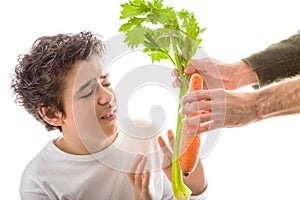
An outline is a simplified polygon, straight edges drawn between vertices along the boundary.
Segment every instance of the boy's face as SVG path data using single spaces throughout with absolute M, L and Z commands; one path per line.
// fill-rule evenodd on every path
M 115 138 L 117 133 L 116 116 L 116 102 L 113 90 L 108 79 L 108 74 L 102 71 L 102 62 L 98 55 L 92 55 L 88 60 L 76 62 L 74 67 L 70 74 L 67 77 L 67 83 L 64 95 L 64 106 L 66 115 L 64 120 L 65 122 L 62 127 L 62 131 L 65 137 L 73 137 L 71 139 L 81 143 L 91 152 L 99 150 L 99 148 L 106 148 Z

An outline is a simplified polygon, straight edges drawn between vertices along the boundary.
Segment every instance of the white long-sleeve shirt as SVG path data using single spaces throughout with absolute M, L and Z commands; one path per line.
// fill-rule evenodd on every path
M 150 169 L 151 174 L 150 185 L 151 192 L 156 199 L 174 199 L 171 183 L 164 174 L 161 168 L 162 155 L 156 143 L 156 139 L 152 137 L 148 138 L 138 139 L 119 132 L 118 136 L 112 145 L 100 152 L 88 155 L 74 155 L 64 152 L 55 146 L 54 141 L 50 141 L 27 166 L 23 173 L 20 188 L 21 200 L 41 200 L 45 199 L 58 200 L 117 200 L 134 200 L 134 196 L 133 189 L 126 173 L 130 168 L 137 154 L 141 152 L 145 154 L 148 158 L 146 168 Z M 205 194 L 192 198 L 201 199 L 205 198 Z

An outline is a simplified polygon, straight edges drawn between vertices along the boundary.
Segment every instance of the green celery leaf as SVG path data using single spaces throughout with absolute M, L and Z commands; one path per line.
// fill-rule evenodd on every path
M 174 22 L 176 22 L 176 13 L 173 9 L 173 7 L 166 7 L 168 8 L 158 9 L 157 9 L 153 11 L 147 15 L 147 20 L 153 24 L 158 24 L 170 25 L 174 25 Z
M 151 57 L 152 62 L 158 61 L 158 62 L 162 60 L 162 59 L 166 59 L 172 61 L 167 53 L 160 51 L 152 51 L 152 50 L 148 53 L 149 57 L 150 55 Z M 144 52 L 146 52 L 145 50 Z
M 130 18 L 127 23 L 121 25 L 120 29 L 118 30 L 124 32 L 128 31 L 133 27 L 139 25 L 141 25 L 145 20 L 145 18 L 141 18 L 133 17 L 134 18 Z
M 138 26 L 140 27 L 137 27 L 128 31 L 126 34 L 125 41 L 128 45 L 129 47 L 134 48 L 138 46 L 140 44 L 144 44 L 145 36 L 148 32 L 151 32 L 151 29 L 142 26 Z
M 179 12 L 177 12 L 178 17 L 182 20 L 187 18 L 192 14 L 190 12 L 184 9 L 183 9 Z
M 121 12 L 120 19 L 124 19 L 133 17 L 140 16 L 146 13 L 148 10 L 146 6 L 146 4 L 144 0 L 132 0 L 127 3 L 122 4 L 120 5 L 122 8 Z

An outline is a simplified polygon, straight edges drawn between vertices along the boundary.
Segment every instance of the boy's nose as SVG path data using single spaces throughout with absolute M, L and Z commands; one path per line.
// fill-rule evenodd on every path
M 100 85 L 99 88 L 99 92 L 97 96 L 98 96 L 98 103 L 99 105 L 112 104 L 113 100 L 114 100 L 114 96 L 112 92 L 106 88 Z

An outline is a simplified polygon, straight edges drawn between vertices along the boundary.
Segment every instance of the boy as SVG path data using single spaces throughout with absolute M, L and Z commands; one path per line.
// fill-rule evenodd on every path
M 82 32 L 78 34 L 61 34 L 53 36 L 44 36 L 35 41 L 29 53 L 19 57 L 12 82 L 12 88 L 16 96 L 16 101 L 23 106 L 37 120 L 43 124 L 48 131 L 57 130 L 61 131 L 61 137 L 49 142 L 26 167 L 23 174 L 20 187 L 20 195 L 23 200 L 48 199 L 82 199 L 86 200 L 107 199 L 115 200 L 120 199 L 174 199 L 170 179 L 171 162 L 166 162 L 172 155 L 171 150 L 167 148 L 164 142 L 160 142 L 164 155 L 164 170 L 158 167 L 161 163 L 156 148 L 157 141 L 152 139 L 140 141 L 130 138 L 119 129 L 116 122 L 117 103 L 107 73 L 103 71 L 102 61 L 105 51 L 105 46 L 92 32 Z M 184 180 L 191 189 L 195 198 L 202 199 L 205 195 L 206 183 L 202 166 L 200 161 L 195 172 Z M 173 135 L 169 135 L 170 143 Z

